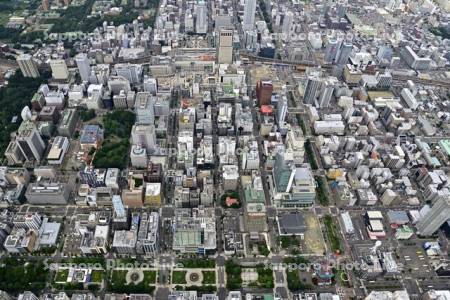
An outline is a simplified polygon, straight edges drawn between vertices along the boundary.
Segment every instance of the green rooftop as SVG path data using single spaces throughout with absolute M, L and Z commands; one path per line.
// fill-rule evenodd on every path
M 245 202 L 248 203 L 265 203 L 265 198 L 264 191 L 260 190 L 256 190 L 250 185 L 249 185 L 245 187 L 244 192 Z
M 450 140 L 448 139 L 444 139 L 439 141 L 439 145 L 448 156 L 450 156 Z

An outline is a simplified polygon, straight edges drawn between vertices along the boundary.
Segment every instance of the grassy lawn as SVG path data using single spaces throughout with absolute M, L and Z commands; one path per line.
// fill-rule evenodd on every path
M 270 253 L 270 251 L 265 241 L 262 241 L 264 242 L 258 244 L 258 250 L 259 254 L 260 254 L 267 257 Z
M 151 285 L 155 284 L 156 280 L 156 275 L 157 275 L 156 271 L 143 271 L 144 275 L 144 280 L 143 280 L 145 285 Z
M 315 176 L 315 179 L 317 183 L 317 198 L 320 204 L 324 206 L 330 205 L 329 204 L 329 202 L 327 190 L 327 185 L 328 183 L 325 177 L 321 176 Z
M 126 275 L 128 271 L 126 270 L 113 270 L 111 276 L 111 284 L 114 285 L 122 283 L 125 283 L 126 279 Z
M 9 12 L 0 12 L 0 25 L 6 25 L 9 20 L 10 17 Z
M 91 282 L 98 283 L 100 283 L 102 281 L 104 272 L 103 270 L 93 270 L 91 274 Z
M 172 274 L 172 284 L 186 284 L 186 275 L 187 271 L 173 271 Z
M 278 238 L 282 248 L 285 249 L 289 248 L 291 246 L 299 246 L 300 244 L 300 243 L 295 236 L 282 236 Z
M 330 245 L 333 251 L 341 251 L 341 239 L 340 241 L 338 230 L 332 219 L 331 215 L 326 215 L 323 220 L 326 227 L 327 234 Z
M 262 265 L 263 266 L 258 266 L 256 270 L 258 274 L 258 279 L 257 281 L 259 286 L 263 288 L 272 289 L 274 286 L 274 282 L 273 271 L 271 268 L 267 268 Z
M 113 270 L 111 276 L 110 280 L 108 283 L 108 288 L 112 291 L 118 293 L 152 293 L 155 288 L 154 284 L 156 280 L 156 271 L 144 271 L 144 278 L 142 282 L 136 283 L 126 284 L 126 276 L 129 270 Z
M 215 271 L 202 271 L 203 277 L 202 285 L 203 284 L 215 284 L 216 280 L 216 276 Z
M 69 271 L 69 269 L 59 269 L 55 277 L 55 282 L 65 282 L 67 279 Z
M 225 264 L 225 269 L 227 277 L 227 288 L 230 290 L 236 290 L 241 288 L 242 286 L 242 280 L 241 276 L 242 270 L 241 266 L 236 263 L 232 260 L 228 260 Z
M 178 263 L 182 265 L 183 268 L 187 268 L 191 269 L 198 268 L 215 268 L 215 261 L 211 259 L 183 259 L 178 261 Z
M 299 275 L 299 270 L 291 270 L 286 272 L 288 287 L 289 291 L 299 291 L 308 290 L 313 288 L 311 285 L 303 283 Z
M 317 170 L 318 168 L 318 164 L 315 155 L 312 143 L 311 142 L 309 139 L 307 139 L 304 145 L 305 145 L 305 150 L 308 161 L 309 162 L 312 169 L 313 170 Z

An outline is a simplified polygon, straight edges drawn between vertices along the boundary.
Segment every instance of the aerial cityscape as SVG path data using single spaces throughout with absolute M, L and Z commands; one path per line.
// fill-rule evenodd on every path
M 432 300 L 450 300 L 450 0 L 0 0 L 0 273 L 0 300 Z

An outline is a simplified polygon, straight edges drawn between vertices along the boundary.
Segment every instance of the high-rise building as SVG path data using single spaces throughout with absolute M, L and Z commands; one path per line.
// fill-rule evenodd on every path
M 39 298 L 33 293 L 29 291 L 25 291 L 25 292 L 21 294 L 18 296 L 18 300 L 39 300 Z
M 218 63 L 224 63 L 231 64 L 233 61 L 233 30 L 229 29 L 221 29 L 219 33 L 219 44 L 218 59 Z
M 276 155 L 275 162 L 273 170 L 273 175 L 276 191 L 280 193 L 288 193 L 291 189 L 295 174 L 296 169 L 292 159 L 292 153 L 277 153 Z
M 429 236 L 433 234 L 446 222 L 450 219 L 450 198 L 446 197 L 437 200 L 428 212 L 422 217 L 417 225 L 417 234 L 424 236 Z
M 18 145 L 21 150 L 22 154 L 27 161 L 33 161 L 31 160 L 39 161 L 41 160 L 45 150 L 45 144 L 41 136 L 33 123 L 29 121 L 23 121 L 18 131 L 18 136 L 17 134 L 16 140 Z
M 127 107 L 127 97 L 126 93 L 122 90 L 119 94 L 114 95 L 113 98 L 114 107 L 118 109 L 126 109 Z
M 327 43 L 327 44 L 324 55 L 324 62 L 329 63 L 333 63 L 333 62 L 336 58 L 338 51 L 339 51 L 340 43 L 338 40 L 334 39 L 329 39 Z
M 400 54 L 401 56 L 404 60 L 412 69 L 417 70 L 427 70 L 431 67 L 430 66 L 432 60 L 428 57 L 422 57 L 416 54 L 416 53 L 410 46 L 406 46 L 400 50 Z
M 9 165 L 19 165 L 23 163 L 24 159 L 25 159 L 19 146 L 17 142 L 18 141 L 12 140 L 9 144 L 4 154 L 7 159 Z
M 304 97 L 304 103 L 307 104 L 314 104 L 319 90 L 321 85 L 321 81 L 320 78 L 314 77 L 309 77 L 305 88 Z
M 349 42 L 343 42 L 341 45 L 338 55 L 336 58 L 336 64 L 338 65 L 342 65 L 347 63 L 353 48 L 353 44 Z
M 112 198 L 112 202 L 114 210 L 114 216 L 117 217 L 122 218 L 126 216 L 126 211 L 125 209 L 121 198 L 120 195 L 113 195 Z
M 146 76 L 144 76 L 143 86 L 145 92 L 149 92 L 153 95 L 155 96 L 157 92 L 157 80 L 154 78 Z
M 389 89 L 391 87 L 393 79 L 391 74 L 388 72 L 382 74 L 378 73 L 376 77 L 378 81 L 377 86 L 379 88 Z
M 85 53 L 80 53 L 76 55 L 75 59 L 82 81 L 88 82 L 91 72 L 90 63 L 89 59 Z
M 55 60 L 50 60 L 50 67 L 52 71 L 52 75 L 54 79 L 60 80 L 64 80 L 68 79 L 69 75 L 69 72 L 66 63 L 63 59 L 53 59 Z
M 327 80 L 322 83 L 322 84 L 319 96 L 319 106 L 322 107 L 328 107 L 330 102 L 331 101 L 335 86 L 333 81 Z
M 286 13 L 284 17 L 282 28 L 283 39 L 288 40 L 290 36 L 290 33 L 293 22 L 293 18 L 294 16 L 292 12 L 290 11 Z
M 117 75 L 122 77 L 128 80 L 131 84 L 135 84 L 140 82 L 141 80 L 142 75 L 143 71 L 142 66 L 138 64 L 131 64 L 128 63 L 124 64 L 116 64 L 115 67 L 114 66 Z
M 135 103 L 136 123 L 143 124 L 154 124 L 154 105 L 153 100 L 149 92 L 139 92 L 136 94 Z
M 287 112 L 287 107 L 288 107 L 287 103 L 287 99 L 286 96 L 282 96 L 278 101 L 277 106 L 277 118 L 278 126 L 280 127 L 284 126 L 284 123 Z
M 140 145 L 141 147 L 146 149 L 147 153 L 152 153 L 155 148 L 156 140 L 155 133 L 155 129 L 154 125 L 138 124 L 137 124 L 132 127 L 131 137 L 132 135 L 132 140 L 134 145 Z
M 243 29 L 245 30 L 249 30 L 253 29 L 255 22 L 256 4 L 256 0 L 245 0 L 244 14 L 243 25 Z
M 145 195 L 145 201 L 144 199 L 145 205 L 147 205 L 153 207 L 160 207 L 162 202 L 161 189 L 161 183 L 148 183 L 146 184 Z
M 196 13 L 196 33 L 199 34 L 206 34 L 207 32 L 208 27 L 207 10 L 206 4 L 207 3 L 202 0 L 201 0 L 197 2 Z
M 142 215 L 139 229 L 137 237 L 136 250 L 137 254 L 144 254 L 148 255 L 156 253 L 159 249 L 158 245 L 159 233 L 159 214 L 156 212 L 152 212 L 148 215 L 145 211 Z
M 402 8 L 403 2 L 402 0 L 390 0 L 388 4 L 386 5 L 385 9 L 391 12 L 394 12 Z
M 256 94 L 259 106 L 260 105 L 268 105 L 271 103 L 271 99 L 273 90 L 273 86 L 272 81 L 268 80 L 261 80 L 257 82 L 256 89 Z
M 33 58 L 30 54 L 21 54 L 21 55 L 17 57 L 17 62 L 24 77 L 27 77 L 36 78 L 40 76 L 37 66 Z
M 147 152 L 146 148 L 144 148 L 139 145 L 133 145 L 131 149 L 130 156 L 131 163 L 133 167 L 138 168 L 146 168 L 148 163 Z

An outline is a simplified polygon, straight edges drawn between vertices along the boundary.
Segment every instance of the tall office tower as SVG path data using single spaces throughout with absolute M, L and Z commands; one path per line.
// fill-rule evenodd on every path
M 156 140 L 155 132 L 155 128 L 154 125 L 148 125 L 136 124 L 138 125 L 133 125 L 131 134 L 132 138 L 132 141 L 134 145 L 139 145 L 147 150 L 147 153 L 152 153 L 155 148 Z
M 229 29 L 221 29 L 219 35 L 219 44 L 218 59 L 218 63 L 224 63 L 231 64 L 233 61 L 233 30 Z
M 327 43 L 327 44 L 324 55 L 324 62 L 329 63 L 333 63 L 333 62 L 336 58 L 338 51 L 339 51 L 340 43 L 338 40 L 334 39 L 329 39 Z
M 261 80 L 257 82 L 256 89 L 256 94 L 259 106 L 260 105 L 268 105 L 271 103 L 271 99 L 273 90 L 273 86 L 272 81 L 268 80 Z
M 255 51 L 257 48 L 257 43 L 258 35 L 256 31 L 254 30 L 249 31 L 251 30 L 245 32 L 244 37 L 245 48 L 250 51 Z
M 327 81 L 323 82 L 321 87 L 319 99 L 319 105 L 321 108 L 326 107 L 328 107 L 332 97 L 334 90 L 335 87 L 334 82 L 333 82 L 329 80 L 325 80 Z
M 317 94 L 321 85 L 321 81 L 320 78 L 314 77 L 309 77 L 307 81 L 307 82 L 304 94 L 304 101 L 302 101 L 306 104 L 314 104 L 316 99 Z
M 245 0 L 244 14 L 243 25 L 243 29 L 246 30 L 251 30 L 254 28 L 255 22 L 256 4 L 256 0 Z
M 113 195 L 112 197 L 112 201 L 115 217 L 119 218 L 123 218 L 126 217 L 126 212 L 120 195 Z
M 80 75 L 81 78 L 83 82 L 88 82 L 91 72 L 90 63 L 89 59 L 85 53 L 80 53 L 76 55 L 75 59 Z
M 68 79 L 69 76 L 69 72 L 66 63 L 63 59 L 56 59 L 54 60 L 50 60 L 50 66 L 52 71 L 52 75 L 54 79 L 60 80 L 64 80 Z
M 140 82 L 142 77 L 143 70 L 141 65 L 137 64 L 131 64 L 128 63 L 124 64 L 116 64 L 114 68 L 118 76 L 121 76 L 127 79 L 131 84 L 135 84 Z
M 147 92 L 148 92 L 155 96 L 157 92 L 157 81 L 155 78 L 149 77 L 146 75 L 145 74 L 143 83 L 144 91 Z
M 411 68 L 415 70 L 427 70 L 431 67 L 430 66 L 432 60 L 428 57 L 422 57 L 416 54 L 416 53 L 411 47 L 407 45 L 400 50 L 400 55 Z
M 19 128 L 17 137 L 16 138 L 17 143 L 24 157 L 28 161 L 39 161 L 41 160 L 45 150 L 45 144 L 36 127 L 31 121 L 23 121 Z
M 136 123 L 141 124 L 154 124 L 154 102 L 149 92 L 139 92 L 136 94 L 135 103 Z
M 377 57 L 382 63 L 384 59 L 386 62 L 390 62 L 392 60 L 393 54 L 393 50 L 391 46 L 387 45 L 383 45 L 381 46 L 380 46 L 377 52 Z
M 277 118 L 278 126 L 281 127 L 284 123 L 287 112 L 287 107 L 288 107 L 287 103 L 287 99 L 286 96 L 281 96 L 277 104 Z
M 342 65 L 347 63 L 353 48 L 353 44 L 349 42 L 343 42 L 341 45 L 338 55 L 336 59 L 336 64 L 338 65 Z
M 429 236 L 433 234 L 446 222 L 450 219 L 450 198 L 446 197 L 437 200 L 431 208 L 421 219 L 417 225 L 417 234 L 424 236 Z
M 295 165 L 293 162 L 293 158 L 292 153 L 282 153 L 278 152 L 276 155 L 275 162 L 273 170 L 273 175 L 275 186 L 277 192 L 282 193 L 289 192 L 291 189 L 296 170 Z
M 205 2 L 201 0 L 197 2 L 196 13 L 196 33 L 199 34 L 206 34 L 207 32 L 208 26 L 207 11 L 206 2 Z
M 347 6 L 348 4 L 346 0 L 339 0 L 337 3 L 337 16 L 340 18 L 344 18 L 347 12 Z
M 11 140 L 9 144 L 5 151 L 4 155 L 7 159 L 8 163 L 8 165 L 18 165 L 22 164 L 25 159 L 19 146 L 15 140 Z
M 393 12 L 397 10 L 401 9 L 403 2 L 402 0 L 390 0 L 386 7 L 385 7 L 387 11 Z
M 377 80 L 378 80 L 377 87 L 385 89 L 387 89 L 391 87 L 393 79 L 391 74 L 388 72 L 382 74 L 378 73 L 376 76 Z
M 286 13 L 284 17 L 282 28 L 283 39 L 288 40 L 290 36 L 290 33 L 293 21 L 294 16 L 292 12 L 290 11 Z
M 33 59 L 33 57 L 29 54 L 21 54 L 21 55 L 17 57 L 17 62 L 24 77 L 27 77 L 36 78 L 40 76 L 37 66 Z

